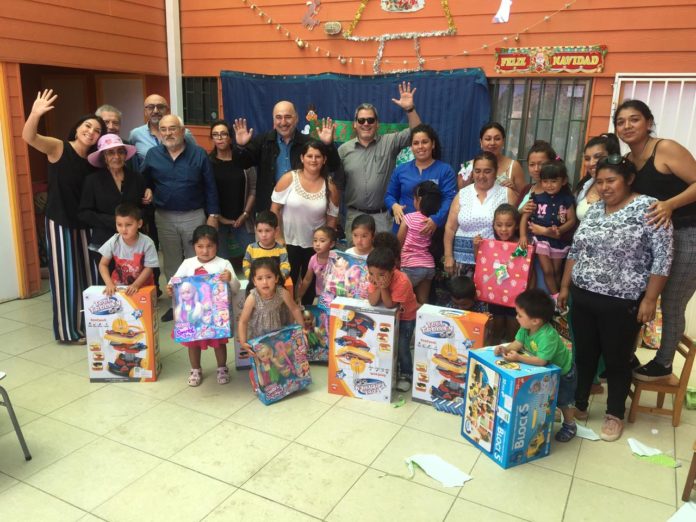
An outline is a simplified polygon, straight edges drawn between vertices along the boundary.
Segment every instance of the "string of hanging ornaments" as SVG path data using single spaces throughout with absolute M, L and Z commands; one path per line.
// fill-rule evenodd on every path
M 385 46 L 388 41 L 403 39 L 414 41 L 415 61 L 403 60 L 401 64 L 404 68 L 390 69 L 389 73 L 415 72 L 423 70 L 426 60 L 420 53 L 420 39 L 426 37 L 442 37 L 455 35 L 457 30 L 449 9 L 449 0 L 439 0 L 447 23 L 447 29 L 432 31 L 393 33 L 371 36 L 354 36 L 353 32 L 359 23 L 363 13 L 370 0 L 362 0 L 347 30 L 342 33 L 346 40 L 361 42 L 374 41 L 378 42 L 378 49 L 372 65 L 372 73 L 377 74 L 382 73 L 382 64 L 391 64 L 391 61 L 383 56 Z M 249 0 L 240 0 L 253 11 L 280 35 L 293 42 L 298 48 L 312 50 L 317 55 L 336 60 L 343 65 L 354 64 L 353 57 L 340 54 L 334 56 L 329 49 L 311 43 L 302 36 L 292 31 L 281 23 L 274 22 L 273 17 L 255 3 L 249 4 Z M 555 16 L 572 7 L 579 0 L 568 0 L 562 7 L 546 15 L 538 21 L 518 31 L 502 36 L 498 36 L 497 39 L 472 48 L 465 49 L 446 55 L 428 58 L 427 62 L 431 63 L 469 55 L 475 52 L 493 49 L 500 44 L 507 44 L 511 41 L 518 43 L 522 35 L 531 33 L 533 29 L 548 22 Z M 303 20 L 305 27 L 311 31 L 319 23 L 316 17 L 320 4 L 319 0 L 312 0 L 304 19 L 311 17 L 311 23 Z M 362 57 L 359 62 L 361 66 L 367 65 Z M 493 22 L 501 22 L 496 14 Z M 416 5 L 418 1 L 410 1 L 410 6 Z M 502 0 L 508 2 L 508 10 L 511 3 L 509 0 Z

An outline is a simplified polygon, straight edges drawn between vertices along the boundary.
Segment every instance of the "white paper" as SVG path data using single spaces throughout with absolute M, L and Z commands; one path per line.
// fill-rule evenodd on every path
M 696 502 L 688 502 L 683 505 L 667 522 L 693 522 L 696 518 Z
M 453 465 L 447 462 L 437 455 L 431 454 L 417 454 L 405 459 L 409 469 L 410 477 L 413 477 L 415 472 L 413 466 L 414 462 L 418 466 L 428 475 L 432 478 L 442 483 L 443 487 L 457 487 L 461 486 L 466 482 L 473 478 Z
M 492 23 L 506 23 L 509 21 L 510 13 L 512 2 L 512 0 L 501 0 L 501 3 L 497 12 L 493 18 Z
M 637 454 L 641 456 L 653 456 L 662 454 L 661 450 L 648 446 L 633 438 L 628 438 L 627 442 L 631 448 L 632 452 Z
M 600 440 L 600 437 L 590 428 L 588 428 L 579 424 L 576 424 L 577 432 L 577 436 L 581 438 L 589 440 L 594 441 Z

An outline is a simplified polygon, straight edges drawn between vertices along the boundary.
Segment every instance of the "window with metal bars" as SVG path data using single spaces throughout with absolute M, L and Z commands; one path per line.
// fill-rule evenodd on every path
M 544 140 L 549 142 L 566 164 L 572 185 L 578 179 L 581 166 L 591 88 L 591 79 L 573 78 L 501 78 L 489 79 L 492 105 L 492 120 L 501 123 L 506 129 L 506 139 L 505 154 L 519 160 L 526 172 L 527 152 L 535 140 Z
M 216 77 L 183 77 L 182 81 L 184 96 L 183 104 L 184 108 L 184 120 L 187 125 L 208 125 L 214 120 L 218 118 L 218 85 Z

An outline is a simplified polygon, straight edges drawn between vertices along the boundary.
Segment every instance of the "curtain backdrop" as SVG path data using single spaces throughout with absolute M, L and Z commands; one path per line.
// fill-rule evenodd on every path
M 421 119 L 435 128 L 441 140 L 443 151 L 442 159 L 452 165 L 456 173 L 460 163 L 473 157 L 479 150 L 479 129 L 490 117 L 490 99 L 486 77 L 480 68 L 439 72 L 420 72 L 372 76 L 351 76 L 328 73 L 317 75 L 284 75 L 272 76 L 226 71 L 221 71 L 224 115 L 230 123 L 236 118 L 244 117 L 257 134 L 272 129 L 272 109 L 277 101 L 288 100 L 294 103 L 298 111 L 300 131 L 307 123 L 305 115 L 312 104 L 318 116 L 352 121 L 355 109 L 360 103 L 369 102 L 377 107 L 381 121 L 387 123 L 406 123 L 406 114 L 390 100 L 399 96 L 398 85 L 403 81 L 408 81 L 416 88 L 415 101 Z

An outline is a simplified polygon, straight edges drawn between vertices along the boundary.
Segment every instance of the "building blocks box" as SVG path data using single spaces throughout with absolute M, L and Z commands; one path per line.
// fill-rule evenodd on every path
M 369 305 L 369 301 L 340 297 L 333 300 L 330 307 L 329 328 L 328 393 L 387 403 L 391 401 L 392 390 L 396 377 L 396 343 L 398 339 L 398 318 L 396 309 Z
M 155 286 L 147 286 L 130 296 L 125 295 L 125 288 L 121 288 L 112 296 L 105 296 L 105 286 L 92 286 L 83 291 L 83 301 L 85 318 L 90 382 L 156 382 L 161 366 L 159 356 L 157 299 Z
M 494 347 L 490 347 L 470 352 L 467 373 L 466 390 L 462 428 L 462 435 L 503 468 L 508 468 L 549 455 L 560 370 L 554 365 L 534 366 L 516 362 L 510 362 L 494 354 Z
M 415 336 L 414 370 L 412 396 L 416 400 L 432 402 L 436 409 L 459 415 L 463 414 L 463 401 L 467 362 L 469 350 L 480 348 L 484 346 L 490 318 L 488 314 L 471 312 L 435 306 L 426 304 L 420 307 L 417 314 Z

